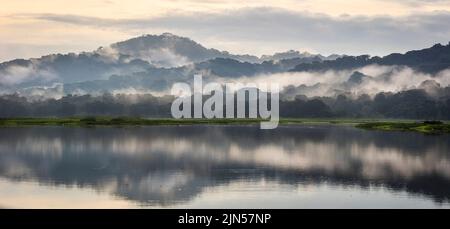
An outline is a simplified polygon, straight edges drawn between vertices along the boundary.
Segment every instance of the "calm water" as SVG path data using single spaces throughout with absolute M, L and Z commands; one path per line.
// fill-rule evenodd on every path
M 276 130 L 261 130 L 256 126 L 189 126 L 175 127 L 160 126 L 156 127 L 104 128 L 72 128 L 56 127 L 0 128 L 0 208 L 213 208 L 450 208 L 450 135 L 440 136 L 429 136 L 413 133 L 371 132 L 348 127 L 330 126 L 297 126 L 281 127 Z

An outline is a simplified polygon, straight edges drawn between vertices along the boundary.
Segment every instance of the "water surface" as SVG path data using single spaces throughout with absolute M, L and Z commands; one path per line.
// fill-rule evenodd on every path
M 0 128 L 0 207 L 5 208 L 450 208 L 450 135 L 428 136 L 417 133 L 368 131 L 346 126 L 299 126 L 281 126 L 275 130 L 260 130 L 258 126 L 161 126 L 116 128 L 34 127 Z

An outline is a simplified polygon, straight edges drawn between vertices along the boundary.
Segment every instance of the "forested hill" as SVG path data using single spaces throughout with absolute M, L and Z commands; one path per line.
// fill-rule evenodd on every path
M 369 55 L 353 56 L 346 56 L 333 60 L 328 60 L 320 62 L 308 63 L 302 63 L 298 65 L 290 71 L 315 71 L 340 70 L 358 68 L 372 64 L 387 65 L 402 65 L 407 66 L 422 72 L 433 74 L 446 69 L 450 67 L 450 43 L 446 45 L 437 44 L 429 48 L 425 49 L 406 52 L 405 54 L 394 53 L 383 57 L 370 57 Z

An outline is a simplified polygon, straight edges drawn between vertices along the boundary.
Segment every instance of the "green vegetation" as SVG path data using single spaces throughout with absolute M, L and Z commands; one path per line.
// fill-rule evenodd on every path
M 182 125 L 205 124 L 256 124 L 263 120 L 257 119 L 178 119 L 180 120 L 167 118 L 155 119 L 149 119 L 129 117 L 91 117 L 79 118 L 76 117 L 72 118 L 22 118 L 0 119 L 0 127 L 17 126 L 137 126 L 160 125 Z
M 134 117 L 73 117 L 71 118 L 20 118 L 0 119 L 0 127 L 17 126 L 41 126 L 45 125 L 54 126 L 125 126 L 168 125 L 192 125 L 203 124 L 230 125 L 234 124 L 238 125 L 249 124 L 259 124 L 259 123 L 268 120 L 260 119 L 182 119 L 160 118 L 148 118 L 150 119 Z M 306 119 L 293 118 L 289 119 L 282 119 L 279 121 L 280 125 L 309 124 L 345 124 L 354 125 L 371 121 L 374 120 L 342 119 L 325 119 L 321 118 L 313 119 Z
M 438 121 L 426 121 L 424 122 L 374 122 L 364 123 L 356 125 L 356 127 L 371 130 L 394 131 L 411 131 L 418 132 L 426 134 L 437 134 L 450 133 L 450 123 L 445 123 Z
M 29 126 L 119 126 L 140 126 L 163 125 L 258 125 L 259 123 L 268 120 L 258 119 L 186 119 L 156 118 L 150 119 L 134 117 L 74 117 L 70 118 L 22 118 L 0 119 L 0 127 Z M 296 125 L 300 124 L 317 125 L 323 125 L 327 124 L 338 125 L 351 125 L 360 128 L 370 130 L 397 131 L 413 131 L 428 134 L 435 134 L 450 133 L 450 123 L 445 123 L 437 121 L 433 121 L 417 122 L 409 120 L 385 120 L 363 119 L 325 119 L 321 118 L 313 119 L 303 119 L 294 118 L 290 119 L 282 119 L 279 121 L 280 125 Z

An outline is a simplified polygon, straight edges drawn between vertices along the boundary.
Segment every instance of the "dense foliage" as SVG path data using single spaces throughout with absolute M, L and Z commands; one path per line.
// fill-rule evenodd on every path
M 369 118 L 395 118 L 418 119 L 437 119 L 450 120 L 450 93 L 440 97 L 432 97 L 422 90 L 417 89 L 393 93 L 379 93 L 373 97 L 364 95 L 354 98 L 343 95 L 335 97 L 322 97 L 308 98 L 304 96 L 298 96 L 295 100 L 280 101 L 280 117 L 299 118 L 326 117 Z M 41 101 L 31 101 L 16 94 L 14 95 L 5 95 L 0 97 L 0 117 L 59 117 L 82 116 L 129 116 L 152 117 L 171 117 L 170 108 L 174 98 L 170 96 L 160 97 L 149 95 L 116 95 L 106 94 L 96 97 L 88 95 L 80 96 L 66 96 L 59 99 L 53 99 Z M 447 93 L 450 88 L 444 88 Z

